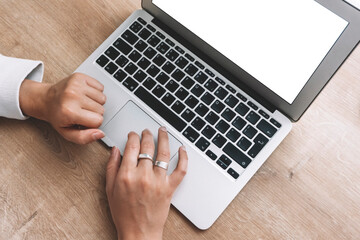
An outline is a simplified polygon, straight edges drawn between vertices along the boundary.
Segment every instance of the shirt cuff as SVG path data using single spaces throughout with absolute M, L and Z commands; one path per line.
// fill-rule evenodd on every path
M 44 69 L 44 65 L 41 61 L 37 61 L 8 57 L 0 55 L 0 117 L 4 117 L 9 118 L 18 119 L 22 120 L 28 117 L 24 116 L 20 108 L 19 97 L 20 86 L 25 79 L 33 80 L 38 82 L 42 82 Z

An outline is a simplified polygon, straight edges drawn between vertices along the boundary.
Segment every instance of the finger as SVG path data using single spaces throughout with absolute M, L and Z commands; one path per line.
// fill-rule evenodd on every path
M 187 170 L 188 162 L 188 158 L 185 146 L 181 146 L 183 147 L 180 147 L 178 152 L 179 154 L 179 158 L 178 163 L 176 168 L 173 172 L 169 177 L 169 183 L 173 193 L 175 190 L 181 182 L 186 174 Z
M 114 187 L 115 180 L 119 169 L 120 163 L 120 152 L 118 148 L 114 147 L 112 149 L 111 155 L 107 164 L 106 173 L 106 191 L 108 198 L 112 195 Z
M 87 75 L 86 80 L 87 85 L 98 90 L 102 92 L 104 91 L 104 85 L 95 79 L 89 76 L 88 77 Z
M 169 163 L 170 158 L 169 141 L 168 134 L 166 129 L 163 125 L 163 127 L 160 127 L 158 131 L 158 144 L 156 160 L 158 161 L 162 161 L 168 163 Z M 160 167 L 154 165 L 154 169 L 155 173 L 164 176 L 166 176 L 166 170 Z
M 85 97 L 82 102 L 82 108 L 99 114 L 102 115 L 104 114 L 104 107 L 102 105 L 95 101 L 87 97 Z
M 85 91 L 85 95 L 95 101 L 102 105 L 104 105 L 106 101 L 106 97 L 102 92 L 97 89 L 90 87 L 86 87 Z
M 105 135 L 101 130 L 97 129 L 87 129 L 81 130 L 73 128 L 62 128 L 58 129 L 58 131 L 63 137 L 69 141 L 79 144 L 87 144 L 94 141 L 98 140 L 104 137 Z
M 140 146 L 140 153 L 143 154 L 149 154 L 152 158 L 154 155 L 154 151 L 155 147 L 152 133 L 147 129 L 146 129 L 142 132 L 142 136 Z M 151 160 L 145 159 L 139 159 L 139 161 L 138 166 L 147 170 L 152 170 L 153 164 Z
M 85 109 L 81 109 L 78 111 L 74 111 L 73 113 L 72 120 L 72 124 L 75 125 L 81 125 L 88 128 L 96 128 L 100 127 L 103 121 L 103 116 L 98 113 L 93 112 Z
M 137 167 L 138 157 L 140 149 L 140 137 L 134 132 L 130 132 L 128 135 L 128 140 L 126 144 L 123 156 L 122 163 L 120 169 L 122 169 L 126 171 Z

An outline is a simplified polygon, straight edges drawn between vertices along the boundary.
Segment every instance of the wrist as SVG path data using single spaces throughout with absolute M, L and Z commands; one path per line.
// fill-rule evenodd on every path
M 118 240 L 162 240 L 162 232 L 154 233 L 133 233 L 135 232 L 128 233 L 124 233 L 118 232 Z
M 46 115 L 47 107 L 47 94 L 49 89 L 51 85 L 44 83 L 40 83 L 30 80 L 25 79 L 20 87 L 19 98 L 20 107 L 24 115 L 36 118 L 43 120 L 48 120 L 46 119 L 47 113 Z

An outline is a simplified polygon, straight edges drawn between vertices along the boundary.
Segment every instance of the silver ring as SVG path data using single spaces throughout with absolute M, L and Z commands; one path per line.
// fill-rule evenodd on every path
M 153 162 L 152 156 L 150 154 L 142 153 L 143 154 L 139 154 L 138 159 L 139 160 L 144 159 L 149 160 Z
M 168 168 L 169 163 L 162 161 L 155 161 L 154 165 L 158 167 L 163 168 L 165 170 L 169 169 Z

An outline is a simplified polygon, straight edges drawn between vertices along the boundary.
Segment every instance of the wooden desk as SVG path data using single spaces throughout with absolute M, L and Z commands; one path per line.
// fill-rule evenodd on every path
M 163 239 L 359 239 L 360 235 L 360 78 L 360 47 L 358 47 L 340 69 L 300 121 L 295 124 L 291 133 L 260 169 L 212 227 L 206 231 L 199 231 L 175 209 L 171 208 Z M 0 118 L 0 239 L 115 239 L 116 237 L 105 195 L 105 168 L 109 155 L 109 150 L 100 141 L 83 147 L 64 141 L 47 123 L 37 120 L 18 121 Z M 33 0 L 14 1 L 0 0 L 0 52 L 10 56 L 43 60 L 46 67 L 44 81 L 54 83 L 67 76 L 99 46 L 135 9 L 140 8 L 140 1 L 110 0 L 51 1 Z

